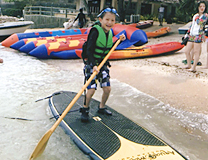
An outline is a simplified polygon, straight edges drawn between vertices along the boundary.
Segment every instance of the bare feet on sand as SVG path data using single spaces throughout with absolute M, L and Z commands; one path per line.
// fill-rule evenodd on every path
M 185 69 L 190 69 L 192 67 L 187 66 L 185 67 L 183 68 Z
M 3 59 L 0 58 L 0 63 L 3 63 Z
M 190 72 L 196 73 L 196 70 L 190 69 L 187 70 Z

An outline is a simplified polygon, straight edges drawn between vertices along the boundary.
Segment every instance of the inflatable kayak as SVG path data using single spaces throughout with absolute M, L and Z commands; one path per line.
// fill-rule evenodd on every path
M 72 35 L 79 34 L 83 34 L 88 30 L 86 29 L 71 29 L 69 30 L 59 30 L 47 31 L 39 32 L 23 33 L 17 33 L 13 34 L 9 37 L 3 41 L 1 42 L 2 46 L 9 47 L 16 42 L 22 39 L 27 38 L 31 38 L 46 37 L 57 36 Z
M 65 51 L 67 51 L 65 50 L 70 51 L 76 49 L 81 49 L 83 45 L 86 40 L 82 39 L 84 40 L 79 39 L 81 40 L 74 40 L 59 42 L 54 42 L 43 44 L 42 44 L 31 51 L 30 50 L 29 55 L 42 59 L 52 58 L 51 55 L 52 57 L 51 53 L 55 53 Z M 59 57 L 55 57 L 53 58 L 57 58 Z
M 59 38 L 48 40 L 39 40 L 30 42 L 26 44 L 20 48 L 19 47 L 19 51 L 23 52 L 28 53 L 37 47 L 41 45 L 45 44 L 45 45 L 53 43 L 56 45 L 58 44 L 56 43 L 60 43 L 61 46 L 61 43 L 65 43 L 66 44 L 71 43 L 71 45 L 68 45 L 68 48 L 62 48 L 65 49 L 74 49 L 74 46 L 77 50 L 77 48 L 81 48 L 83 44 L 82 42 L 83 42 L 87 41 L 87 35 L 83 35 L 82 38 L 77 38 L 79 37 L 73 38 L 75 37 L 71 38 Z M 77 45 L 75 44 L 74 43 L 73 48 L 71 48 L 72 46 L 72 42 L 73 44 L 76 40 Z M 79 45 L 78 41 L 81 42 Z M 48 53 L 50 53 L 49 51 Z M 11 47 L 12 49 L 12 46 Z M 76 46 L 78 47 L 75 47 Z
M 152 26 L 154 21 L 153 20 L 149 20 L 147 21 L 143 21 L 136 23 L 129 24 L 129 26 L 135 27 L 140 29 L 144 29 Z
M 171 30 L 171 28 L 169 27 L 165 27 L 161 28 L 155 31 L 151 32 L 146 32 L 148 38 L 153 38 L 162 36 L 168 34 Z
M 72 30 L 73 35 L 55 35 L 57 36 L 44 37 L 46 33 L 49 34 L 49 32 L 38 32 L 19 34 L 13 35 L 8 38 L 3 42 L 2 41 L 2 45 L 6 46 L 10 46 L 11 48 L 16 49 L 29 54 L 38 58 L 44 59 L 49 58 L 68 58 L 66 59 L 75 58 L 79 58 L 76 54 L 75 49 L 81 49 L 83 44 L 87 40 L 87 36 L 89 32 L 90 28 L 86 29 L 85 29 L 77 31 L 75 35 L 75 30 Z M 125 34 L 126 36 L 126 40 L 120 43 L 117 49 L 124 49 L 129 47 L 133 45 L 138 46 L 139 46 L 143 45 L 148 42 L 147 36 L 145 32 L 136 28 L 127 25 L 115 24 L 112 29 L 113 35 L 114 35 L 113 40 L 114 42 L 118 39 L 121 34 Z M 56 33 L 58 34 L 59 31 L 53 31 L 53 35 Z M 26 38 L 29 37 L 33 37 L 30 35 L 35 35 L 33 34 L 37 35 L 32 38 Z M 68 32 L 64 34 L 69 34 L 69 32 Z M 25 37 L 24 39 L 21 37 Z
M 33 46 L 36 47 L 40 45 L 40 44 L 44 44 L 52 42 L 56 42 L 59 41 L 59 42 L 63 41 L 74 40 L 83 39 L 87 39 L 88 34 L 77 34 L 79 35 L 74 35 L 58 36 L 45 37 L 33 38 L 26 38 L 18 41 L 10 46 L 10 48 L 17 49 L 15 50 L 20 50 L 21 52 L 20 48 L 22 47 L 26 47 L 24 46 L 31 42 L 35 45 Z M 32 51 L 32 48 L 31 49 Z
M 60 30 L 48 31 L 40 32 L 22 33 L 17 33 L 12 35 L 3 41 L 1 44 L 6 47 L 10 47 L 13 44 L 23 39 L 28 38 L 37 38 L 48 37 L 73 35 L 84 34 L 88 34 L 90 29 L 91 28 L 88 28 L 84 29 L 80 29 Z M 127 35 L 127 40 L 123 43 L 122 47 L 120 44 L 120 49 L 126 48 L 134 44 L 135 44 L 138 46 L 140 46 L 148 42 L 147 36 L 145 32 L 136 28 L 132 27 L 127 25 L 115 24 L 112 29 L 113 35 L 115 36 L 119 34 L 120 32 L 125 31 L 126 37 Z
M 126 59 L 133 58 L 144 57 L 158 55 L 171 52 L 175 52 L 183 48 L 185 46 L 180 44 L 182 43 L 176 42 L 165 42 L 167 43 L 163 43 L 151 45 L 146 45 L 138 47 L 132 47 L 122 50 L 115 50 L 111 55 L 109 58 L 110 59 Z M 77 56 L 81 58 L 81 56 L 82 50 L 75 50 Z
M 71 110 L 65 117 L 61 122 L 60 125 L 66 133 L 66 134 L 70 136 L 76 145 L 86 154 L 93 160 L 120 160 L 129 159 L 148 160 L 187 160 L 187 159 L 176 150 L 158 137 L 146 129 L 132 121 L 123 115 L 119 113 L 113 109 L 109 107 L 107 108 L 112 112 L 112 116 L 109 116 L 97 113 L 97 107 L 100 102 L 94 99 L 91 100 L 91 104 L 89 114 L 90 118 L 89 122 L 85 123 L 81 122 L 80 118 L 82 114 L 78 111 L 83 106 L 84 96 L 83 94 L 74 105 Z M 66 91 L 61 91 L 59 95 L 57 91 L 49 100 L 49 105 L 52 113 L 57 120 L 61 114 L 72 100 L 77 93 Z

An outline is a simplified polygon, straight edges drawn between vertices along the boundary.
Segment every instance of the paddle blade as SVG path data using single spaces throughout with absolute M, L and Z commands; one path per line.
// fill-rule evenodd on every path
M 45 134 L 38 143 L 36 147 L 30 157 L 30 160 L 32 160 L 36 158 L 42 154 L 46 147 L 48 141 L 50 137 L 53 132 L 50 130 L 45 133 Z

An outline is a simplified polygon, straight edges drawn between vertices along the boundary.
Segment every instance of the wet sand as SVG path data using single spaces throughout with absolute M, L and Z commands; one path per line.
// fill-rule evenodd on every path
M 203 43 L 202 48 L 202 53 L 200 59 L 202 66 L 197 66 L 197 72 L 195 73 L 189 72 L 182 67 L 186 66 L 181 62 L 185 59 L 184 48 L 177 52 L 153 57 L 149 57 L 133 59 L 111 61 L 111 78 L 117 79 L 122 82 L 124 82 L 136 88 L 141 91 L 150 95 L 175 108 L 185 110 L 191 112 L 208 114 L 207 102 L 208 98 L 208 69 L 203 69 L 203 67 L 206 63 L 206 55 L 207 57 L 206 48 L 207 48 L 206 43 Z M 168 24 L 164 23 L 163 27 L 167 26 L 171 27 L 171 32 L 167 35 L 162 37 L 149 39 L 148 45 L 166 42 L 175 41 L 181 42 L 182 35 L 178 34 L 178 28 L 185 24 Z M 143 30 L 146 31 L 154 31 L 162 27 L 158 26 L 158 22 L 154 22 L 153 26 Z M 82 64 L 81 66 L 82 60 L 76 62 L 77 66 L 76 69 L 82 69 Z M 65 65 L 66 69 L 73 69 L 70 67 L 68 68 L 66 67 L 67 63 L 57 63 L 62 69 Z M 30 32 L 34 30 L 30 29 L 25 32 Z M 36 30 L 35 31 L 41 31 L 44 29 Z
M 111 71 L 111 77 L 115 78 L 132 86 L 145 93 L 157 98 L 163 102 L 175 108 L 185 110 L 191 112 L 208 114 L 207 102 L 208 100 L 208 70 L 203 68 L 206 63 L 206 55 L 207 57 L 206 48 L 207 48 L 206 43 L 202 43 L 202 53 L 200 59 L 202 66 L 197 66 L 197 72 L 195 73 L 189 72 L 185 69 L 183 69 L 185 65 L 182 62 L 182 60 L 186 59 L 184 51 L 185 47 L 181 50 L 175 53 L 162 55 L 161 56 L 141 58 L 128 60 L 116 61 L 111 62 L 112 66 Z M 184 26 L 182 24 L 164 24 L 164 26 L 170 26 L 172 30 L 170 34 L 162 37 L 149 39 L 148 44 L 155 44 L 165 42 L 176 41 L 181 42 L 182 35 L 178 33 L 178 27 Z M 156 21 L 153 26 L 144 31 L 153 31 L 160 28 Z

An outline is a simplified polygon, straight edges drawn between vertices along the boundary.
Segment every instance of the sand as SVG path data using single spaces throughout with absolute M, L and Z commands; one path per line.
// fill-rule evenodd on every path
M 111 70 L 111 77 L 115 78 L 132 86 L 143 92 L 148 94 L 175 108 L 180 109 L 191 112 L 208 114 L 207 101 L 208 103 L 208 70 L 203 68 L 206 63 L 206 58 L 207 54 L 206 49 L 207 48 L 206 43 L 202 43 L 202 53 L 200 59 L 202 66 L 197 66 L 197 72 L 195 73 L 189 72 L 182 67 L 186 66 L 182 63 L 182 60 L 186 59 L 184 51 L 185 47 L 181 50 L 175 53 L 171 54 L 167 54 L 155 57 L 141 58 L 136 59 L 115 61 L 111 62 L 112 67 Z M 184 25 L 182 24 L 164 24 L 164 26 L 170 26 L 172 30 L 170 34 L 162 37 L 149 39 L 148 44 L 155 44 L 165 42 L 176 41 L 181 42 L 182 35 L 178 34 L 178 28 Z M 153 31 L 160 28 L 156 21 L 153 26 L 144 31 Z
M 197 66 L 197 72 L 195 73 L 189 72 L 182 67 L 186 66 L 181 61 L 185 59 L 184 48 L 176 53 L 166 54 L 154 57 L 150 57 L 133 59 L 110 61 L 112 66 L 110 70 L 111 78 L 117 79 L 122 82 L 124 82 L 136 88 L 141 91 L 150 95 L 175 108 L 180 109 L 191 112 L 208 114 L 208 109 L 207 105 L 208 97 L 208 69 L 201 68 L 206 64 L 206 55 L 207 57 L 206 48 L 207 48 L 206 43 L 202 43 L 202 53 L 200 59 L 203 65 L 201 66 Z M 156 44 L 166 42 L 176 41 L 181 42 L 182 35 L 178 34 L 178 28 L 185 24 L 168 24 L 164 23 L 163 25 L 164 27 L 168 26 L 172 28 L 170 34 L 162 37 L 149 39 L 148 45 L 151 44 Z M 162 27 L 158 26 L 158 22 L 154 22 L 153 26 L 143 30 L 146 31 L 154 31 Z M 25 32 L 30 32 L 35 30 L 30 29 Z M 59 63 L 60 67 L 62 68 L 63 63 Z M 41 31 L 44 29 L 36 30 L 35 31 Z M 81 59 L 78 63 L 82 63 Z M 81 70 L 81 66 L 77 68 Z M 68 69 L 73 69 L 69 67 Z

